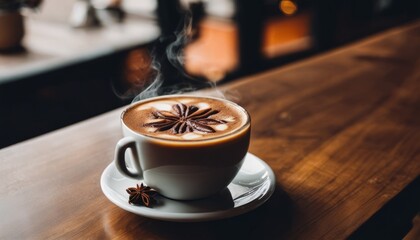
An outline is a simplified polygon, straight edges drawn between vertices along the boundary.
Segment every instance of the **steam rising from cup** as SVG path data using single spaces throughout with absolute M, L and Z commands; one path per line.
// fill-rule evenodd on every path
M 187 44 L 191 42 L 193 35 L 193 25 L 191 12 L 187 12 L 174 33 L 169 36 L 163 36 L 159 39 L 152 52 L 152 61 L 151 66 L 153 74 L 151 74 L 151 79 L 147 81 L 148 85 L 136 96 L 134 97 L 133 102 L 157 96 L 172 94 L 180 94 L 194 91 L 205 88 L 210 88 L 213 90 L 210 95 L 222 98 L 226 98 L 225 94 L 216 86 L 216 82 L 203 78 L 193 77 L 187 74 L 184 67 L 185 59 L 184 49 Z M 233 100 L 237 99 L 236 94 L 230 94 L 230 99 Z

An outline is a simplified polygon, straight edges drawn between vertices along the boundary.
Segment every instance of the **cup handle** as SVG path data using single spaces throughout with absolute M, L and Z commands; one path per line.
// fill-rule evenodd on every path
M 124 137 L 118 141 L 115 151 L 115 157 L 114 161 L 116 166 L 120 173 L 129 177 L 134 178 L 142 178 L 143 175 L 142 170 L 140 164 L 139 157 L 137 149 L 135 140 L 131 137 Z M 132 151 L 132 155 L 133 157 L 132 162 L 134 167 L 137 172 L 132 172 L 128 169 L 126 164 L 125 153 L 128 148 Z

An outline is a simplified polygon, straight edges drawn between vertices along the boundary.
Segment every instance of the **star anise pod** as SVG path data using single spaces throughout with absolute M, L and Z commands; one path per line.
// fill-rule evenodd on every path
M 209 117 L 220 112 L 211 108 L 201 109 L 193 105 L 189 106 L 182 103 L 179 103 L 172 106 L 172 111 L 157 111 L 153 112 L 153 116 L 157 119 L 162 119 L 159 121 L 143 124 L 147 127 L 152 127 L 156 128 L 156 131 L 165 131 L 170 130 L 176 134 L 183 134 L 183 133 L 196 131 L 206 133 L 213 133 L 216 131 L 209 125 L 221 124 L 225 124 L 227 121 L 214 119 Z
M 131 187 L 127 189 L 126 190 L 129 195 L 129 203 L 135 205 L 143 205 L 147 207 L 151 207 L 156 201 L 153 196 L 158 193 L 157 192 L 151 188 L 147 186 L 143 185 L 143 183 L 140 184 L 142 185 L 135 184 L 138 186 L 134 187 Z

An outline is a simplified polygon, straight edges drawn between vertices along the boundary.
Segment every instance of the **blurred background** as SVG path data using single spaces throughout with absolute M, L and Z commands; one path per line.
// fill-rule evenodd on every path
M 130 103 L 134 97 L 157 79 L 163 80 L 162 86 L 169 90 L 188 82 L 189 90 L 220 84 L 299 60 L 352 42 L 380 31 L 417 19 L 420 12 L 420 0 L 322 0 L 318 1 L 300 0 L 209 0 L 205 1 L 191 0 L 29 0 L 0 0 L 0 116 L 1 148 L 77 122 Z

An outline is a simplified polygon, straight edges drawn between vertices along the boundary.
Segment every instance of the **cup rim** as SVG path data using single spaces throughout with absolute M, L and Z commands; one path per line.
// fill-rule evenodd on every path
M 209 96 L 203 96 L 179 94 L 169 94 L 171 95 L 166 95 L 153 97 L 145 99 L 132 103 L 123 110 L 120 117 L 121 124 L 133 133 L 142 137 L 160 141 L 181 143 L 192 143 L 207 142 L 225 138 L 227 138 L 240 132 L 247 128 L 249 128 L 251 124 L 251 117 L 247 110 L 238 104 L 232 101 L 225 99 L 217 97 Z M 123 119 L 125 113 L 130 109 L 140 104 L 156 100 L 157 99 L 171 98 L 173 97 L 188 97 L 210 99 L 214 99 L 219 101 L 223 101 L 233 105 L 233 106 L 237 108 L 244 113 L 247 118 L 245 123 L 240 127 L 229 133 L 220 136 L 216 136 L 208 138 L 202 139 L 172 139 L 152 136 L 140 133 L 135 131 L 126 125 Z

